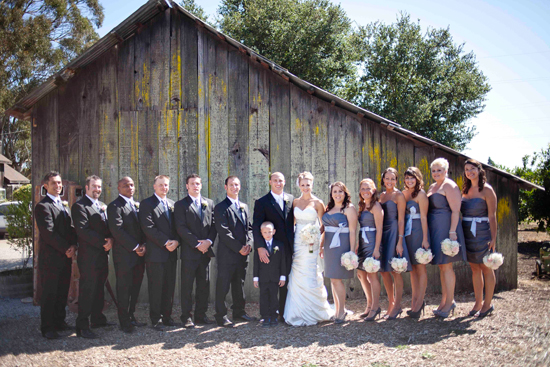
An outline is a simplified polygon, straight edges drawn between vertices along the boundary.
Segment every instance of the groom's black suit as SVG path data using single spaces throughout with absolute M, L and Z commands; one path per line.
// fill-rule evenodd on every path
M 294 229 L 293 196 L 285 192 L 284 195 L 285 202 L 282 211 L 280 206 L 270 192 L 255 202 L 253 221 L 253 229 L 255 249 L 262 248 L 266 248 L 266 244 L 261 234 L 261 224 L 266 221 L 270 221 L 274 224 L 276 231 L 274 235 L 274 239 L 284 244 L 284 251 L 286 268 L 284 274 L 287 279 L 285 286 L 279 288 L 279 314 L 281 317 L 284 313 L 285 302 L 286 304 L 288 278 L 291 269 L 292 261 L 294 238 Z

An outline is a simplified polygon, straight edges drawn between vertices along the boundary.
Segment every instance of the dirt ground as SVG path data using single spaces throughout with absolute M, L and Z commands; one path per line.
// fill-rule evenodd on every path
M 344 325 L 324 324 L 310 327 L 296 328 L 280 325 L 276 328 L 264 329 L 256 323 L 238 323 L 234 329 L 225 329 L 215 326 L 200 327 L 190 330 L 175 327 L 164 333 L 145 327 L 130 335 L 123 334 L 117 327 L 97 330 L 101 339 L 89 340 L 78 338 L 73 334 L 59 340 L 49 341 L 40 336 L 37 308 L 16 301 L 0 300 L 0 308 L 12 308 L 13 312 L 0 312 L 0 366 L 175 366 L 350 366 L 550 366 L 550 280 L 533 278 L 534 262 L 539 249 L 550 237 L 522 228 L 518 250 L 518 290 L 497 293 L 494 299 L 495 313 L 490 317 L 480 320 L 467 315 L 473 304 L 473 294 L 457 294 L 456 299 L 458 307 L 454 316 L 445 320 L 434 319 L 431 308 L 439 303 L 438 295 L 427 298 L 426 314 L 418 321 L 406 318 L 391 321 L 361 322 L 358 315 L 364 310 L 364 300 L 348 301 L 348 308 L 355 312 Z M 137 312 L 138 319 L 146 321 L 148 312 L 144 304 Z M 248 313 L 258 316 L 258 304 L 248 304 Z M 105 312 L 111 321 L 116 321 L 116 311 L 111 307 Z M 32 307 L 32 312 L 20 312 L 22 307 Z M 74 325 L 75 315 L 69 314 L 68 321 Z M 179 307 L 175 307 L 174 316 L 179 317 Z M 409 303 L 411 298 L 406 297 L 404 302 Z

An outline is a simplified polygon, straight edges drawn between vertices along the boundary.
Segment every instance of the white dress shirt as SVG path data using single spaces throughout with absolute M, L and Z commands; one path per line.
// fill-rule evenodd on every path
M 282 211 L 284 211 L 284 192 L 280 195 L 277 194 L 272 191 L 271 192 L 271 193 L 279 205 Z

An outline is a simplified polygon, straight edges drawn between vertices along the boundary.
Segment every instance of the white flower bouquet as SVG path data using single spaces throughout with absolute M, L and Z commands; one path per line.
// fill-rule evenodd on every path
M 300 239 L 302 244 L 309 246 L 309 252 L 313 254 L 313 246 L 319 243 L 321 233 L 320 228 L 316 225 L 311 223 L 304 226 L 300 232 Z
M 398 273 L 407 272 L 408 262 L 406 258 L 399 258 L 393 257 L 390 263 L 390 264 L 393 270 Z
M 341 265 L 346 268 L 347 271 L 352 270 L 357 268 L 359 264 L 358 257 L 354 252 L 350 251 L 343 254 L 342 253 L 341 260 Z
M 448 238 L 441 242 L 441 249 L 444 254 L 448 256 L 452 257 L 456 256 L 459 252 L 460 248 L 460 244 L 456 241 L 452 241 Z
M 380 269 L 380 261 L 375 259 L 373 258 L 375 257 L 369 257 L 364 260 L 363 264 L 364 268 L 367 273 L 375 273 L 379 271 Z
M 426 264 L 430 263 L 433 258 L 433 255 L 430 249 L 425 249 L 421 247 L 415 252 L 415 257 L 416 261 L 420 264 Z
M 483 258 L 483 261 L 484 265 L 491 269 L 495 270 L 499 268 L 503 263 L 504 259 L 504 256 L 500 253 L 498 253 L 494 252 L 496 253 L 491 253 L 487 255 Z

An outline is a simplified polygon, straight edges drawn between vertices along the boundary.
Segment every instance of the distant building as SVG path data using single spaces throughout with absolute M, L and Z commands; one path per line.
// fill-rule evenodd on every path
M 13 191 L 18 188 L 22 186 L 30 183 L 30 180 L 20 173 L 11 167 L 12 161 L 0 154 L 0 200 L 7 199 L 11 199 Z

